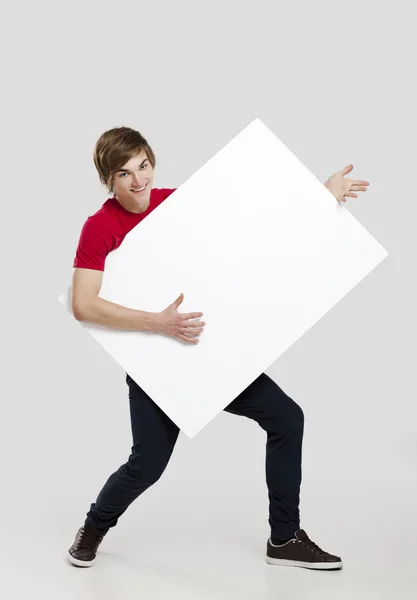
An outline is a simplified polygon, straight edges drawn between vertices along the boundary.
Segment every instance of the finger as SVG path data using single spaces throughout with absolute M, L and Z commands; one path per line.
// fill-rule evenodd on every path
M 203 328 L 188 328 L 182 331 L 183 336 L 184 335 L 191 336 L 197 336 L 201 333 L 203 332 Z
M 204 315 L 203 314 L 202 312 L 198 313 L 197 312 L 195 313 L 190 313 L 181 315 L 184 321 L 185 320 L 186 320 L 194 318 L 199 318 Z
M 176 337 L 188 343 L 192 343 L 195 344 L 199 343 L 200 340 L 196 338 L 194 338 L 188 337 L 182 334 L 178 334 Z
M 177 308 L 182 303 L 184 296 L 182 292 L 177 299 L 171 304 L 172 307 Z
M 357 194 L 349 193 L 345 193 L 344 196 L 356 198 L 357 196 Z
M 347 174 L 353 169 L 353 166 L 354 165 L 350 164 L 340 171 L 340 172 L 342 175 L 343 176 Z
M 367 191 L 367 189 L 366 187 L 355 184 L 352 184 L 350 188 L 351 190 L 360 191 Z
M 184 327 L 191 328 L 197 326 L 203 326 L 207 323 L 203 322 L 198 321 L 200 320 L 196 320 L 194 321 L 189 322 L 185 323 L 182 323 L 183 328 Z

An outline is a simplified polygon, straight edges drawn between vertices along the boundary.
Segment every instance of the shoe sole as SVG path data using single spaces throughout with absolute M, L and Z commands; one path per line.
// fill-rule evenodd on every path
M 325 563 L 312 563 L 297 561 L 292 561 L 284 559 L 275 559 L 270 557 L 266 557 L 266 562 L 271 565 L 278 566 L 300 567 L 313 569 L 326 570 L 338 570 L 343 568 L 343 562 Z M 74 557 L 67 551 L 66 557 L 71 564 L 82 567 L 90 567 L 95 565 L 95 558 L 91 561 L 82 561 Z
M 67 560 L 73 565 L 81 567 L 89 567 L 94 566 L 95 562 L 95 559 L 94 559 L 90 561 L 81 560 L 77 559 L 70 554 L 70 552 L 67 552 L 66 555 Z
M 294 561 L 283 559 L 277 559 L 266 556 L 266 562 L 271 565 L 279 566 L 300 567 L 312 569 L 327 570 L 338 570 L 343 568 L 343 564 L 342 561 L 329 563 L 312 563 L 308 562 Z

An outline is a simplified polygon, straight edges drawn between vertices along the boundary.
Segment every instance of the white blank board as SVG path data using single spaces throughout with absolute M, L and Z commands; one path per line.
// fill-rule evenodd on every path
M 154 333 L 122 331 L 81 323 L 96 340 L 180 428 L 191 439 L 384 259 L 388 253 L 259 119 L 255 119 L 126 236 L 120 247 L 108 255 L 100 297 L 128 307 L 154 312 L 162 311 L 183 292 L 185 297 L 178 312 L 203 312 L 206 325 L 197 346 Z M 59 299 L 70 312 L 71 286 Z

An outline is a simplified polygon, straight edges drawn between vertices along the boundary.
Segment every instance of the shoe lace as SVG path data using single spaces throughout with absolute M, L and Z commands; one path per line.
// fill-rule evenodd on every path
M 81 532 L 80 537 L 77 544 L 77 549 L 81 546 L 86 549 L 95 550 L 103 539 L 105 534 L 82 528 Z
M 307 537 L 306 538 L 299 540 L 297 540 L 297 542 L 302 543 L 306 548 L 319 556 L 326 554 L 327 553 L 320 548 L 320 547 Z

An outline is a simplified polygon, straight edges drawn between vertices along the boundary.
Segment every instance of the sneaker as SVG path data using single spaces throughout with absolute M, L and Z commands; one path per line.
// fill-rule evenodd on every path
M 290 566 L 295 566 L 313 569 L 330 570 L 342 569 L 343 565 L 341 558 L 330 554 L 324 551 L 311 541 L 303 529 L 300 529 L 295 532 L 295 538 L 288 541 L 281 545 L 274 545 L 269 537 L 267 544 L 267 551 L 266 562 L 271 565 Z
M 96 553 L 99 546 L 108 530 L 99 529 L 90 524 L 86 523 L 78 531 L 74 541 L 67 553 L 68 560 L 74 565 L 82 567 L 92 567 L 95 563 Z

